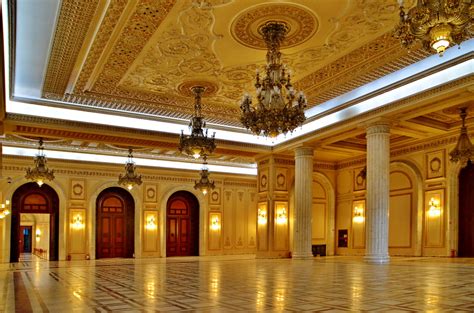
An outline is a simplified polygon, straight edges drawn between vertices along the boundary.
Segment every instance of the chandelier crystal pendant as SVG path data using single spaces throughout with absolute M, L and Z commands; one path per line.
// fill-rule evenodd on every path
M 54 170 L 47 169 L 47 160 L 44 151 L 43 141 L 41 137 L 39 140 L 38 154 L 34 158 L 35 167 L 32 169 L 28 168 L 26 172 L 25 178 L 35 182 L 41 187 L 46 180 L 51 181 L 55 178 L 54 174 Z
M 200 176 L 201 176 L 199 181 L 195 181 L 194 189 L 199 190 L 205 195 L 211 190 L 215 189 L 215 183 L 209 179 L 209 173 L 207 165 L 207 158 L 205 154 L 203 158 L 204 160 L 202 170 L 201 169 Z
M 135 171 L 136 169 L 135 163 L 133 161 L 133 153 L 132 155 L 133 150 L 129 148 L 129 152 L 127 161 L 125 165 L 125 175 L 119 174 L 118 184 L 123 186 L 127 188 L 129 190 L 133 189 L 133 187 L 137 185 L 141 185 L 142 183 L 141 175 L 137 175 Z
M 460 116 L 462 120 L 461 133 L 458 139 L 456 147 L 449 153 L 451 162 L 460 162 L 461 166 L 464 167 L 466 166 L 469 160 L 472 162 L 474 161 L 474 148 L 470 140 L 468 135 L 467 128 L 465 125 L 465 120 L 467 116 L 467 108 L 460 108 Z
M 262 79 L 259 72 L 257 71 L 255 84 L 256 92 L 256 98 L 258 102 L 256 106 L 252 106 L 252 99 L 250 95 L 245 94 L 240 106 L 242 112 L 241 121 L 244 126 L 256 135 L 262 135 L 266 137 L 275 137 L 283 133 L 291 132 L 305 122 L 304 108 L 306 107 L 306 99 L 303 93 L 295 91 L 291 83 L 290 73 L 286 71 L 286 66 L 282 64 L 281 57 L 280 47 L 289 29 L 287 25 L 282 22 L 271 21 L 266 23 L 261 27 L 260 31 L 267 46 L 265 75 Z
M 403 0 L 399 0 L 400 10 L 400 22 L 395 31 L 394 36 L 399 39 L 404 47 L 409 48 L 413 46 L 417 41 L 421 41 L 425 49 L 429 51 L 431 47 L 441 56 L 448 47 L 459 44 L 473 36 L 471 28 L 473 18 L 474 4 L 474 0 L 417 0 L 417 5 L 406 12 L 403 6 Z
M 203 128 L 205 128 L 206 124 L 203 120 L 201 109 L 201 98 L 202 94 L 205 90 L 205 88 L 200 86 L 196 86 L 192 88 L 192 90 L 195 96 L 195 114 L 192 118 L 189 125 L 191 131 L 191 135 L 184 135 L 183 130 L 180 136 L 179 151 L 185 155 L 192 156 L 196 159 L 200 158 L 203 155 L 207 155 L 212 153 L 216 147 L 215 140 L 215 132 L 212 137 L 208 137 L 208 129 L 204 132 Z

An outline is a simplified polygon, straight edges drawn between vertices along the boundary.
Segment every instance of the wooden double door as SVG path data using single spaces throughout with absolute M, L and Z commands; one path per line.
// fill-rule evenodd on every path
M 96 210 L 97 216 L 96 243 L 96 258 L 119 258 L 117 257 L 128 258 L 133 257 L 134 249 L 134 204 L 132 196 L 128 192 L 121 188 L 110 188 L 103 191 L 98 197 Z
M 474 164 L 470 161 L 467 166 L 461 170 L 459 177 L 459 225 L 458 256 L 463 257 L 474 257 Z
M 168 201 L 167 206 L 167 231 L 166 250 L 167 256 L 199 256 L 199 204 L 195 196 L 188 192 L 184 191 L 180 191 L 173 194 Z

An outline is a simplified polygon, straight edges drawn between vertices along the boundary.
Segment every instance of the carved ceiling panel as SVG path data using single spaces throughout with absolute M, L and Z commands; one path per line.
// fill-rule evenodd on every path
M 310 107 L 353 89 L 423 58 L 427 55 L 418 51 L 408 55 L 389 34 L 398 20 L 397 2 L 393 0 L 334 0 L 328 1 L 301 0 L 295 1 L 231 0 L 139 0 L 135 1 L 113 0 L 106 4 L 97 1 L 87 6 L 74 6 L 75 0 L 64 0 L 46 76 L 47 83 L 42 94 L 46 98 L 135 113 L 144 113 L 171 117 L 188 118 L 193 112 L 193 100 L 188 89 L 197 83 L 209 89 L 203 100 L 203 113 L 208 121 L 224 125 L 239 126 L 239 102 L 244 91 L 252 92 L 256 68 L 264 66 L 265 54 L 263 42 L 259 36 L 259 28 L 265 21 L 277 19 L 286 22 L 291 28 L 283 50 L 284 61 L 294 73 L 295 85 L 306 93 Z M 78 34 L 65 36 L 71 25 L 77 25 Z M 57 75 L 58 66 L 64 69 L 62 75 Z

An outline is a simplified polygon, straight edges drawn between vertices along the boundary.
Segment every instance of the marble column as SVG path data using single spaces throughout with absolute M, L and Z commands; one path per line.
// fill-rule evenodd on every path
M 295 259 L 309 259 L 313 257 L 312 252 L 312 184 L 313 162 L 313 148 L 307 147 L 300 147 L 295 149 L 295 202 L 293 230 L 293 248 L 292 257 Z
M 370 263 L 388 263 L 390 258 L 388 253 L 389 201 L 390 200 L 389 189 L 390 145 L 390 127 L 388 122 L 378 122 L 369 125 L 366 132 L 367 144 L 367 185 L 366 230 L 366 247 L 365 260 Z

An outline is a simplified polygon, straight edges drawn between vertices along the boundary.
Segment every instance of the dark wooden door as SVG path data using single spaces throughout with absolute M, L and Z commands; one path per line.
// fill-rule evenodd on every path
M 191 193 L 185 192 L 177 192 L 169 198 L 167 208 L 167 240 L 166 244 L 167 256 L 195 256 L 199 255 L 199 209 L 197 200 Z
M 31 253 L 32 251 L 32 226 L 20 226 L 20 234 L 19 249 L 20 253 Z
M 97 258 L 106 258 L 129 257 L 133 257 L 133 220 L 133 199 L 127 196 L 126 192 L 119 188 L 113 188 L 98 196 L 97 216 Z
M 474 257 L 474 165 L 470 161 L 467 166 L 461 170 L 459 177 L 459 227 L 458 256 L 463 257 Z

